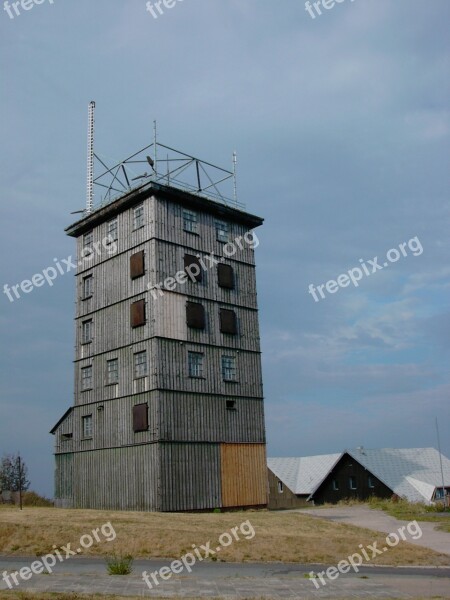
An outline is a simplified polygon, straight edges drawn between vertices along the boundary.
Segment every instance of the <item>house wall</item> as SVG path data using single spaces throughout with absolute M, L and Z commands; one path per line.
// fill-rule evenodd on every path
M 269 493 L 268 502 L 268 509 L 273 510 L 290 509 L 301 508 L 309 505 L 305 496 L 298 496 L 295 494 L 283 483 L 283 491 L 280 493 L 278 485 L 281 481 L 271 470 L 267 468 Z
M 378 479 L 355 460 L 347 454 L 344 454 L 341 459 L 314 494 L 313 499 L 315 504 L 332 503 L 336 503 L 341 500 L 355 498 L 353 499 L 365 500 L 373 496 L 381 498 L 390 498 L 394 492 Z M 350 489 L 349 480 L 351 476 L 355 477 L 356 483 L 356 490 Z M 333 479 L 338 482 L 339 489 L 334 491 L 333 487 Z M 374 488 L 369 487 L 369 475 L 374 483 Z

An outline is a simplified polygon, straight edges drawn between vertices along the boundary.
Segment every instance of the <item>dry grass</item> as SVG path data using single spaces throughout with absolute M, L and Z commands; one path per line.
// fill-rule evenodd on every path
M 21 556 L 33 556 L 53 552 L 53 545 L 60 547 L 70 542 L 75 550 L 79 545 L 80 537 L 110 521 L 118 535 L 115 541 L 96 543 L 88 550 L 83 551 L 83 555 L 109 556 L 114 553 L 121 555 L 131 555 L 135 558 L 177 558 L 192 550 L 192 544 L 202 545 L 210 540 L 214 549 L 221 534 L 249 519 L 257 534 L 250 541 L 242 538 L 220 552 L 220 561 L 275 561 L 299 563 L 319 563 L 334 564 L 359 550 L 359 544 L 368 545 L 377 540 L 379 547 L 383 547 L 384 536 L 368 530 L 315 518 L 301 513 L 286 513 L 262 511 L 253 511 L 226 513 L 177 514 L 75 510 L 29 507 L 22 511 L 12 508 L 0 508 L 0 554 Z M 401 542 L 396 548 L 392 548 L 372 563 L 390 565 L 449 565 L 449 557 L 429 550 Z

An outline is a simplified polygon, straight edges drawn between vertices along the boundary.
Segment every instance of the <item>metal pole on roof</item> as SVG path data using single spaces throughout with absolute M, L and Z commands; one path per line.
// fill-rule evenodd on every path
M 237 206 L 237 153 L 235 150 L 233 153 L 233 185 L 234 201 Z
M 154 120 L 154 168 L 156 178 L 158 174 L 157 170 L 158 168 L 157 161 L 157 122 L 158 121 Z
M 94 193 L 93 190 L 94 168 L 94 138 L 95 116 L 95 102 L 91 101 L 89 105 L 88 114 L 88 142 L 87 165 L 87 186 L 86 209 L 87 214 L 91 213 L 93 209 L 93 197 Z
M 438 449 L 440 462 L 440 466 L 442 482 L 443 498 L 443 503 L 445 509 L 447 505 L 446 500 L 446 491 L 444 479 L 442 461 L 442 457 L 440 445 L 440 438 L 439 434 L 438 421 L 437 416 L 435 421 L 436 425 L 437 439 L 438 445 Z

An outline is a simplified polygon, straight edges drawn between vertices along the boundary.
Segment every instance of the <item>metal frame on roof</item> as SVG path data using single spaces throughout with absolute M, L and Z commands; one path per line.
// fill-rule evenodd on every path
M 100 203 L 100 207 L 111 202 L 122 195 L 140 187 L 146 183 L 163 183 L 182 190 L 217 201 L 223 204 L 234 208 L 243 209 L 244 205 L 237 201 L 235 180 L 236 172 L 227 170 L 156 141 L 109 167 L 105 160 L 94 152 L 95 164 L 101 166 L 103 170 L 93 180 L 94 187 L 102 189 L 103 193 Z M 162 151 L 167 155 L 163 158 L 158 158 Z

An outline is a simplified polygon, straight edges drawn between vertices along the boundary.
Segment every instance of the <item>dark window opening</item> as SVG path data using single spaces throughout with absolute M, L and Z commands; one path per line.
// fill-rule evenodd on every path
M 220 332 L 233 335 L 237 334 L 237 322 L 236 313 L 232 310 L 224 309 L 220 309 Z
M 339 484 L 337 480 L 335 479 L 333 479 L 332 482 L 332 487 L 334 491 L 338 491 L 339 489 Z
M 184 268 L 189 278 L 194 282 L 202 282 L 203 277 L 202 268 L 200 263 L 200 259 L 194 255 L 186 254 L 184 257 Z
M 146 323 L 145 304 L 145 300 L 141 300 L 131 304 L 131 327 L 135 328 L 143 325 Z
M 148 406 L 147 402 L 142 404 L 138 404 L 133 407 L 133 430 L 135 433 L 149 430 L 148 413 Z
M 222 263 L 218 265 L 218 283 L 220 287 L 230 289 L 235 289 L 234 273 L 233 269 L 230 265 Z
M 226 400 L 226 409 L 229 410 L 236 410 L 236 401 L 234 400 Z
M 349 487 L 351 490 L 355 490 L 357 489 L 356 478 L 357 477 L 351 476 L 349 478 Z
M 186 307 L 186 317 L 187 325 L 192 328 L 199 329 L 205 329 L 205 310 L 203 305 L 198 303 L 191 302 L 187 302 Z
M 145 255 L 144 251 L 141 251 L 130 256 L 130 271 L 131 279 L 135 279 L 140 277 L 145 274 Z

